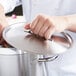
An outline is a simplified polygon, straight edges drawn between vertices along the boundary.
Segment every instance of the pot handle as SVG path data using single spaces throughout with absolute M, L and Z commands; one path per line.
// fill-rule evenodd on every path
M 56 60 L 54 59 L 58 58 L 58 55 L 55 55 L 51 57 L 52 56 L 48 57 L 44 57 L 46 56 L 44 54 L 42 58 L 38 58 L 38 62 L 46 62 Z M 68 48 L 72 47 L 73 43 L 73 39 L 72 38 L 68 33 L 62 32 L 61 33 L 64 37 L 68 43 L 70 45 L 66 48 Z
M 64 36 L 67 41 L 69 45 L 69 48 L 72 47 L 73 43 L 73 40 L 71 36 L 70 35 L 70 34 L 63 32 L 60 33 Z

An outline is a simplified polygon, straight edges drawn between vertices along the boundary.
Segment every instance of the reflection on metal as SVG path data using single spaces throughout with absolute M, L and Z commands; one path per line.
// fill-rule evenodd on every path
M 44 57 L 43 55 L 43 58 L 39 58 L 38 61 L 39 62 L 46 62 L 56 60 L 54 59 L 58 58 L 58 55 L 50 57 Z
M 45 38 L 43 38 L 32 33 L 31 31 L 23 29 L 23 27 L 25 24 L 25 22 L 18 22 L 20 23 L 11 24 L 13 25 L 9 26 L 6 28 L 5 29 L 3 32 L 3 38 L 10 44 L 14 47 L 18 49 L 21 49 L 22 51 L 26 51 L 34 54 L 43 55 L 43 58 L 39 58 L 38 61 L 40 62 L 51 61 L 55 60 L 58 56 L 60 54 L 64 52 L 70 48 L 71 48 L 72 44 L 73 44 L 73 40 L 71 36 L 67 33 L 63 32 L 59 33 L 63 36 L 53 35 L 49 40 L 45 40 Z M 44 57 L 49 54 L 50 55 L 54 55 L 51 57 Z M 10 38 L 10 34 L 8 32 L 12 33 L 11 36 Z

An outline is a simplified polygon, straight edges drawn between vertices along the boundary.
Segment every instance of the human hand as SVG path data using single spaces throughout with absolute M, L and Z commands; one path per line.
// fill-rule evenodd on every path
M 50 37 L 51 37 L 53 33 L 57 32 L 61 32 L 68 28 L 68 25 L 66 17 L 62 16 L 50 16 L 52 17 L 45 15 L 38 15 L 32 22 L 32 23 L 26 25 L 25 28 L 26 29 L 30 29 L 33 33 L 42 37 L 45 37 L 45 39 L 50 39 Z

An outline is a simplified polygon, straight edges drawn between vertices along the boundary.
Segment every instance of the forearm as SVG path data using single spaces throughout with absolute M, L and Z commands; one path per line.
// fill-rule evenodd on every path
M 66 16 L 66 19 L 68 24 L 68 28 L 67 29 L 71 31 L 76 32 L 76 14 L 74 15 L 70 15 Z
M 3 6 L 0 4 L 0 25 L 3 25 L 1 26 L 6 27 L 7 25 L 7 23 L 5 15 Z M 0 29 L 0 31 L 1 31 L 1 30 Z
M 2 36 L 2 32 L 4 28 L 8 25 L 8 21 L 7 23 L 6 19 L 3 6 L 0 4 L 0 42 L 1 44 Z

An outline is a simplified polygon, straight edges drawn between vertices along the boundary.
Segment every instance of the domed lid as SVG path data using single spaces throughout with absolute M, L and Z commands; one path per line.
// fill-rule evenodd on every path
M 18 22 L 20 23 L 11 24 L 13 25 L 9 26 L 6 28 L 5 29 L 3 32 L 3 37 L 6 41 L 7 42 L 14 47 L 23 51 L 34 53 L 39 54 L 60 54 L 66 51 L 70 48 L 72 43 L 72 39 L 70 35 L 66 33 L 62 33 L 63 36 L 53 36 L 52 39 L 46 40 L 40 37 L 38 37 L 32 33 L 27 30 L 24 29 L 25 23 L 23 22 Z

